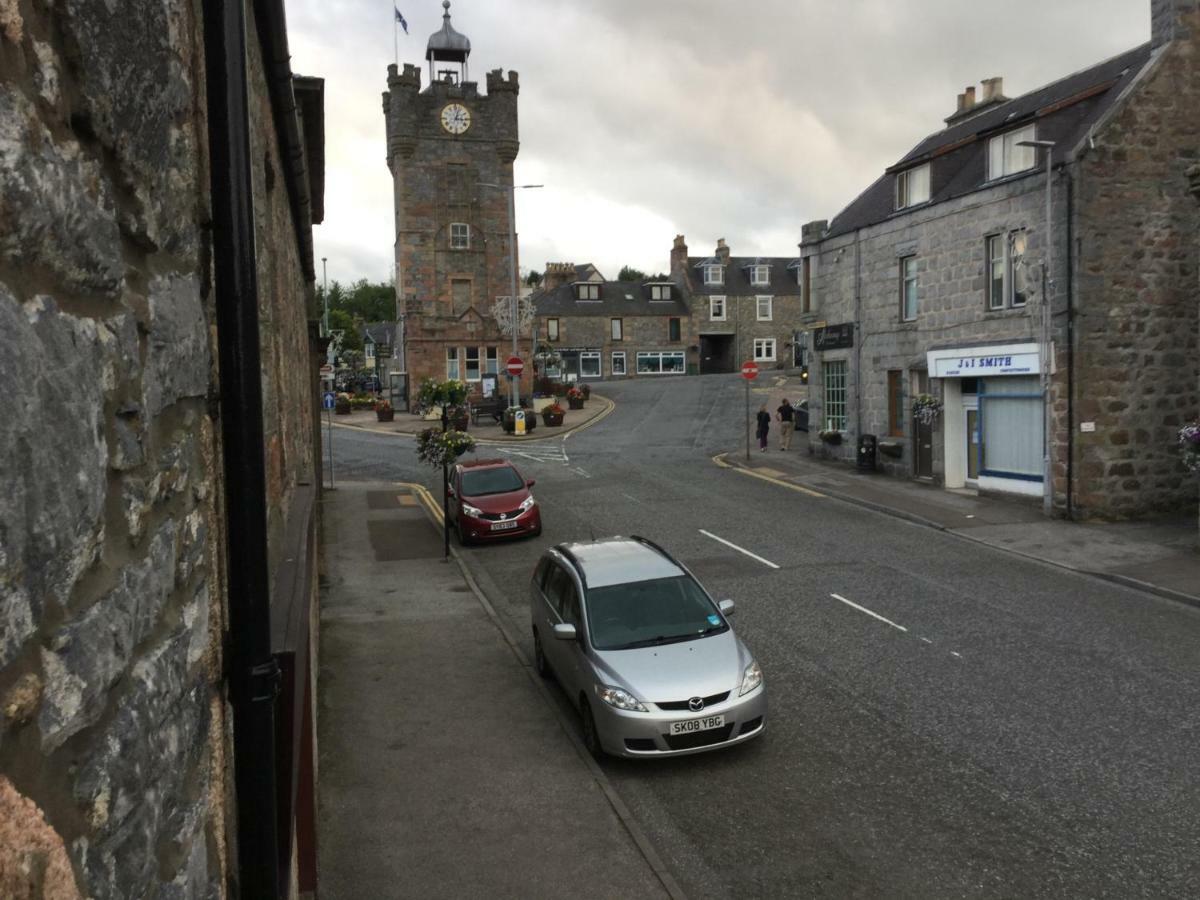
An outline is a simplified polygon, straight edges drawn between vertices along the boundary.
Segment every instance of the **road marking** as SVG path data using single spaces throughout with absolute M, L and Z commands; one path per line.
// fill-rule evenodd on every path
M 923 636 L 919 639 L 928 644 L 932 644 L 934 642 L 933 641 Z
M 590 478 L 591 476 L 583 469 L 579 467 L 573 467 L 572 470 L 584 478 Z
M 820 498 L 824 498 L 825 495 L 801 486 L 765 475 L 751 469 L 729 466 L 736 472 L 796 491 L 812 497 Z
M 903 632 L 908 632 L 907 628 L 896 623 L 872 611 L 849 600 L 837 594 L 831 594 L 830 596 L 839 601 L 882 622 L 883 622 Z
M 951 655 L 957 658 L 962 658 L 960 654 L 958 652 L 954 651 L 950 651 Z
M 771 568 L 777 570 L 781 567 L 741 547 L 703 529 L 699 529 L 700 533 L 708 537 L 742 553 Z
M 501 452 L 539 462 L 560 462 L 566 466 L 570 462 L 569 458 L 562 443 L 551 445 L 530 446 L 526 449 L 505 448 Z

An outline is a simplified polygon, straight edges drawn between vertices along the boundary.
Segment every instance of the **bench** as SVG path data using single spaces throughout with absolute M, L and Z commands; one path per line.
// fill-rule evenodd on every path
M 491 398 L 470 405 L 472 423 L 478 425 L 481 416 L 489 416 L 494 422 L 498 423 L 502 420 L 504 412 L 507 408 L 507 402 L 498 398 Z

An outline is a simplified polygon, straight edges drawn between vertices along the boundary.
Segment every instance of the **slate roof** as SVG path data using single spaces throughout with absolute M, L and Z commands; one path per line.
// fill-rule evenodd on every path
M 376 345 L 392 345 L 396 326 L 396 322 L 376 322 L 374 323 L 367 323 L 362 326 L 363 337 L 365 338 L 369 336 Z
M 794 273 L 793 257 L 731 257 L 725 267 L 724 285 L 704 285 L 702 266 L 706 264 L 719 264 L 720 260 L 715 257 L 688 257 L 687 274 L 691 293 L 698 295 L 751 296 L 756 295 L 796 295 L 801 292 Z M 751 285 L 749 267 L 754 265 L 770 265 L 769 281 L 768 285 Z
M 564 317 L 578 317 L 593 316 L 616 317 L 689 316 L 690 309 L 678 284 L 674 284 L 673 299 L 669 301 L 650 300 L 649 285 L 663 282 L 625 282 L 608 281 L 600 283 L 600 299 L 596 301 L 578 300 L 574 285 L 564 284 L 548 292 L 538 291 L 533 296 L 537 316 Z
M 1107 112 L 1150 59 L 1151 45 L 1147 43 L 1096 65 L 1002 103 L 991 105 L 976 115 L 969 116 L 922 140 L 834 218 L 825 237 L 847 233 L 917 209 L 983 189 L 996 182 L 985 182 L 989 137 L 1031 122 L 1037 122 L 1037 139 L 1054 141 L 1053 165 L 1062 165 L 1092 126 Z M 927 161 L 931 162 L 931 203 L 895 211 L 895 173 Z M 1045 172 L 1041 166 L 1009 177 L 1021 178 Z

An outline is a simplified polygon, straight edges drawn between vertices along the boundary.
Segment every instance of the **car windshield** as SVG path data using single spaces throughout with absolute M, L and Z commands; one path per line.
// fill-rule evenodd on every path
M 465 470 L 462 475 L 462 492 L 464 496 L 477 496 L 504 493 L 520 490 L 525 487 L 525 483 L 513 468 L 505 466 L 493 468 Z
M 689 640 L 725 631 L 729 628 L 719 610 L 694 580 L 686 575 L 588 589 L 587 594 L 587 620 L 592 643 L 599 650 L 621 650 Z

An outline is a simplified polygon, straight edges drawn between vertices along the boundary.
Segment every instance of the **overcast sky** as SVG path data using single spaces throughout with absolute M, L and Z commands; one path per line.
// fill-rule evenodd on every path
M 486 71 L 499 67 L 520 72 L 518 183 L 545 183 L 545 189 L 517 192 L 520 266 L 542 270 L 547 261 L 594 262 L 609 279 L 626 263 L 649 272 L 665 271 L 674 234 L 685 234 L 692 255 L 707 255 L 722 236 L 736 255 L 795 255 L 802 222 L 832 217 L 955 109 L 956 95 L 985 77 L 1003 76 L 1006 95 L 1015 96 L 1142 43 L 1149 39 L 1149 0 L 787 0 L 452 0 L 452 25 L 471 40 L 470 72 L 483 91 Z M 325 79 L 326 188 L 324 223 L 316 228 L 316 258 L 327 257 L 329 281 L 391 281 L 392 201 L 381 100 L 394 51 L 391 0 L 287 0 L 293 71 Z M 441 0 L 395 0 L 410 29 L 399 35 L 399 61 L 423 65 L 426 41 L 441 25 Z

